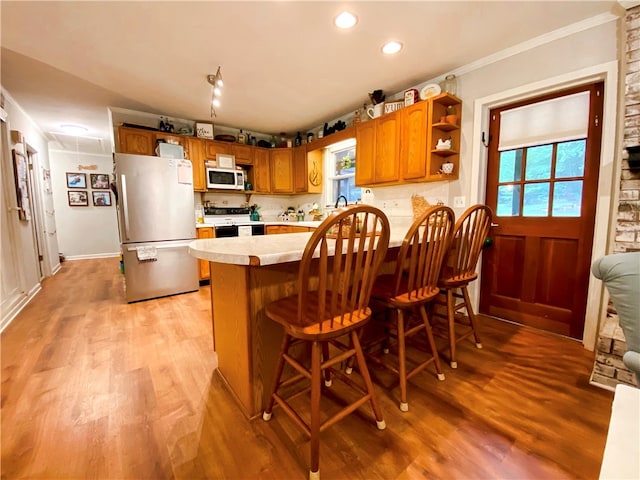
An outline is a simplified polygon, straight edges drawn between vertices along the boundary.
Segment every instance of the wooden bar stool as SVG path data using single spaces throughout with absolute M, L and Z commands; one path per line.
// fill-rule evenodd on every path
M 457 368 L 456 350 L 456 343 L 473 335 L 477 349 L 481 349 L 482 345 L 478 331 L 477 321 L 470 300 L 467 288 L 469 284 L 477 278 L 476 270 L 478 261 L 492 222 L 493 214 L 490 208 L 485 205 L 478 204 L 467 209 L 456 223 L 450 249 L 438 285 L 446 297 L 446 303 L 448 334 L 450 354 L 450 364 L 452 368 Z M 467 317 L 460 313 L 466 309 Z M 463 301 L 457 303 L 458 298 Z
M 308 241 L 300 263 L 296 294 L 268 304 L 265 310 L 267 316 L 284 327 L 285 335 L 282 343 L 269 403 L 263 414 L 264 421 L 270 420 L 275 402 L 310 438 L 310 479 L 319 479 L 319 434 L 325 429 L 348 415 L 367 402 L 371 404 L 378 429 L 385 429 L 385 424 L 376 397 L 357 333 L 372 317 L 369 305 L 370 293 L 378 271 L 385 257 L 389 240 L 389 222 L 383 211 L 367 205 L 357 205 L 336 211 L 319 226 Z M 326 419 L 321 418 L 322 378 L 326 388 L 331 386 L 333 377 L 341 380 L 357 394 L 359 398 L 346 400 L 347 405 Z M 355 356 L 363 382 L 347 376 L 334 366 Z M 310 412 L 306 419 L 294 406 L 293 399 L 310 390 Z M 293 377 L 282 380 L 285 363 L 294 368 Z M 292 348 L 296 344 L 303 342 L 310 346 L 310 363 L 307 350 Z M 299 382 L 304 382 L 305 389 L 291 387 Z
M 382 275 L 378 277 L 372 291 L 372 298 L 394 313 L 386 322 L 386 330 L 389 336 L 384 341 L 396 340 L 397 346 L 397 367 L 387 360 L 384 355 L 368 354 L 368 358 L 392 371 L 399 377 L 401 394 L 399 407 L 401 411 L 408 411 L 407 392 L 407 381 L 431 363 L 434 363 L 438 378 L 444 380 L 429 318 L 425 306 L 439 294 L 437 283 L 442 265 L 451 240 L 454 223 L 454 213 L 449 207 L 435 206 L 426 210 L 411 226 L 405 236 L 398 255 L 395 273 L 391 275 Z M 406 340 L 420 333 L 425 334 L 431 353 L 427 358 L 407 370 Z

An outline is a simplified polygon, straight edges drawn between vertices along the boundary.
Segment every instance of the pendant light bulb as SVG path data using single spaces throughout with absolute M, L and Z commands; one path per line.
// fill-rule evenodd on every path
M 223 82 L 222 78 L 218 78 L 217 77 L 216 82 L 217 87 L 221 87 L 223 86 Z
M 220 102 L 218 98 L 214 98 L 212 102 L 213 106 L 217 108 L 221 106 Z
M 221 96 L 222 92 L 222 91 L 218 86 L 214 87 L 213 91 L 216 96 Z

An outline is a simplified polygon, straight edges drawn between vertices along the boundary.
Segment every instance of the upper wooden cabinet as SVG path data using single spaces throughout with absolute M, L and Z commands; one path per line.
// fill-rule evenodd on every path
M 206 191 L 206 178 L 204 160 L 204 140 L 190 136 L 187 140 L 189 154 L 188 158 L 192 161 L 193 177 L 193 187 L 194 191 Z
M 303 193 L 308 192 L 307 156 L 306 145 L 304 145 L 293 148 L 293 184 L 295 193 Z
M 399 145 L 400 123 L 396 111 L 377 119 L 359 124 L 356 129 L 356 185 L 389 184 L 400 181 Z
M 375 183 L 374 173 L 376 138 L 376 121 L 368 121 L 363 123 L 358 124 L 356 128 L 356 168 L 355 181 L 357 186 L 366 185 L 370 185 Z
M 205 140 L 205 159 L 216 160 L 216 153 L 226 154 L 230 154 L 232 145 L 226 142 L 222 142 L 210 140 Z
M 427 141 L 427 102 L 418 102 L 416 104 L 406 107 L 400 111 L 401 121 L 400 156 L 402 169 L 401 174 L 403 180 L 423 180 L 427 175 L 426 147 Z
M 445 93 L 367 122 L 359 124 L 356 129 L 356 156 L 357 160 L 356 175 L 356 184 L 360 186 L 380 184 L 389 185 L 408 182 L 420 182 L 456 179 L 459 173 L 460 123 L 462 103 L 457 97 Z M 454 163 L 453 173 L 449 175 L 442 174 L 441 168 L 444 162 Z M 438 141 L 451 139 L 451 149 L 437 149 Z M 447 116 L 448 108 L 454 111 L 455 119 Z
M 393 112 L 377 119 L 376 132 L 376 140 L 374 170 L 374 178 L 376 183 L 389 183 L 398 182 L 400 175 L 399 155 L 400 147 L 400 124 L 398 112 Z
M 231 147 L 231 152 L 235 157 L 236 164 L 247 165 L 253 164 L 253 149 L 250 145 L 232 144 Z
M 271 184 L 270 176 L 270 150 L 257 148 L 254 152 L 253 179 L 253 188 L 255 192 L 262 193 L 268 193 L 271 191 L 270 182 Z
M 118 147 L 120 153 L 126 153 L 144 155 L 154 155 L 155 143 L 155 132 L 143 129 L 124 127 L 118 127 Z
M 271 193 L 293 193 L 294 189 L 293 180 L 293 157 L 292 150 L 287 148 L 280 148 L 270 150 L 270 163 L 271 169 L 270 173 L 271 177 Z
M 459 175 L 461 139 L 461 123 L 462 103 L 460 99 L 450 94 L 442 94 L 429 101 L 428 133 L 427 142 L 427 177 L 431 180 L 448 180 L 457 179 Z M 439 139 L 445 140 L 451 139 L 451 149 L 437 149 Z M 442 164 L 447 162 L 453 164 L 453 172 L 448 175 L 441 172 Z M 448 110 L 452 111 L 453 115 L 449 114 Z

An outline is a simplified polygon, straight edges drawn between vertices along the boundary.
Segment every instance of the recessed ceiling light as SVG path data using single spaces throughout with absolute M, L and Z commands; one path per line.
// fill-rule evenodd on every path
M 88 132 L 88 128 L 79 125 L 69 124 L 62 124 L 61 127 L 64 132 L 73 135 L 82 135 L 87 133 Z
M 341 13 L 334 19 L 334 23 L 338 28 L 347 29 L 352 28 L 356 24 L 358 20 L 356 16 L 349 12 L 346 11 Z
M 386 54 L 393 54 L 397 53 L 401 50 L 403 46 L 402 43 L 395 41 L 390 41 L 385 44 L 384 44 L 382 48 L 382 52 Z

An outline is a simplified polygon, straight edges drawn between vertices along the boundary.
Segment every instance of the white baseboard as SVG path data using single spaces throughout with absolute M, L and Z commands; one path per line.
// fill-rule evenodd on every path
M 17 302 L 5 316 L 5 317 L 0 320 L 0 334 L 9 325 L 22 310 L 33 298 L 41 289 L 41 285 L 39 282 L 30 292 Z
M 64 261 L 82 260 L 91 259 L 106 258 L 119 257 L 120 253 L 121 252 L 117 252 L 113 253 L 95 254 L 87 255 L 66 256 Z

